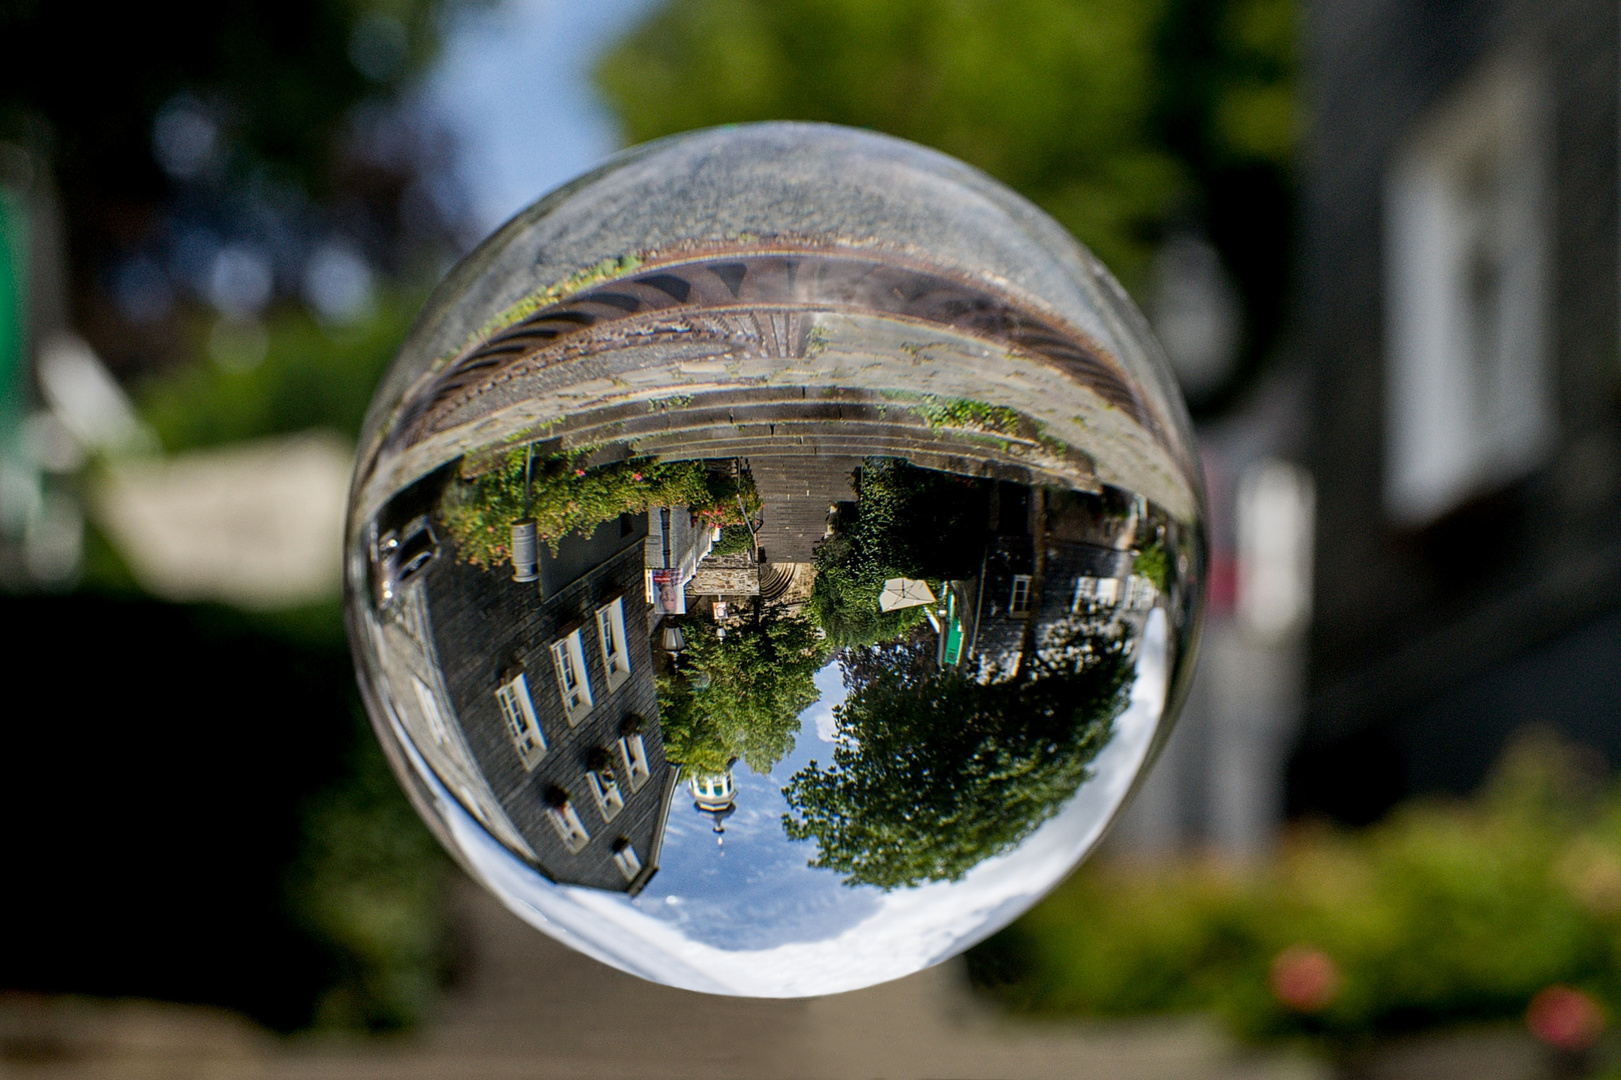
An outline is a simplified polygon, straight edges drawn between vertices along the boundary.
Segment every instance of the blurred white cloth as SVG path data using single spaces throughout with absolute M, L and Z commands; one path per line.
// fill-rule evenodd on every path
M 215 600 L 259 610 L 296 606 L 336 598 L 341 590 L 341 546 L 353 451 L 337 434 L 318 431 L 160 458 L 128 459 L 111 464 L 95 493 L 96 517 L 143 587 L 158 596 L 179 601 Z

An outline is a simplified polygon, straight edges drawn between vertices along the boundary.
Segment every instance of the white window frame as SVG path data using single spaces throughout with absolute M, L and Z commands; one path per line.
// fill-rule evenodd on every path
M 526 771 L 532 770 L 544 757 L 549 749 L 536 713 L 524 673 L 520 672 L 513 678 L 497 687 L 495 694 L 515 749 Z
M 589 843 L 590 835 L 570 801 L 566 800 L 559 806 L 547 806 L 547 815 L 558 835 L 571 854 L 577 854 Z
M 643 738 L 640 733 L 632 733 L 622 736 L 618 741 L 618 749 L 631 792 L 636 793 L 651 776 Z
M 1085 604 L 1090 604 L 1095 598 L 1097 586 L 1097 578 L 1085 575 L 1076 577 L 1071 609 L 1072 613 L 1079 613 Z
M 617 690 L 629 676 L 631 671 L 624 617 L 623 596 L 614 599 L 596 610 L 596 620 L 603 661 L 610 692 Z
M 1521 58 L 1502 58 L 1488 64 L 1424 116 L 1398 149 L 1386 178 L 1385 207 L 1386 401 L 1385 499 L 1391 518 L 1405 525 L 1423 525 L 1484 490 L 1524 475 L 1547 459 L 1556 433 L 1550 325 L 1552 290 L 1551 110 L 1544 78 L 1535 65 Z
M 624 808 L 624 798 L 610 766 L 605 764 L 601 770 L 587 769 L 586 780 L 604 822 L 611 822 Z
M 643 865 L 632 843 L 626 838 L 621 837 L 615 844 L 612 851 L 613 860 L 628 883 L 634 881 L 641 871 Z
M 558 682 L 558 689 L 568 723 L 572 727 L 591 711 L 594 705 L 583 649 L 581 631 L 577 628 L 550 645 Z M 575 676 L 571 684 L 570 673 Z
M 1118 604 L 1121 598 L 1121 579 L 1117 577 L 1098 578 L 1095 589 L 1094 598 L 1097 603 L 1112 606 Z
M 1012 580 L 1009 597 L 1008 614 L 1012 616 L 1020 616 L 1030 614 L 1030 589 L 1033 575 L 1023 574 L 1014 574 Z

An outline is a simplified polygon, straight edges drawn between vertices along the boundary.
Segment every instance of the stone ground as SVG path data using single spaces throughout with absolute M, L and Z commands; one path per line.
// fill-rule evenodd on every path
M 461 900 L 474 941 L 469 977 L 447 997 L 436 1019 L 414 1036 L 381 1039 L 277 1038 L 226 1012 L 143 1001 L 0 997 L 0 1076 L 10 1080 L 421 1080 L 582 1078 L 757 1078 L 790 1080 L 890 1078 L 1069 1078 L 1073 1080 L 1320 1080 L 1322 1068 L 1291 1056 L 1242 1054 L 1203 1022 L 1187 1021 L 1086 1025 L 1004 1019 L 969 995 L 960 964 L 948 964 L 884 986 L 830 998 L 795 1001 L 758 1001 L 713 997 L 658 987 L 603 967 L 544 938 L 470 886 Z

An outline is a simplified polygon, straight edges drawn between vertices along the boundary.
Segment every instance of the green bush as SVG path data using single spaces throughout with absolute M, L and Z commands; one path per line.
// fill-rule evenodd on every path
M 1555 983 L 1583 988 L 1612 1011 L 1621 1007 L 1621 787 L 1599 796 L 1579 782 L 1568 753 L 1546 739 L 1520 744 L 1474 802 L 1419 801 L 1358 833 L 1317 826 L 1295 831 L 1273 861 L 1248 869 L 1190 861 L 1157 865 L 1104 862 L 1087 867 L 1016 923 L 970 954 L 976 981 L 1016 1010 L 1098 1016 L 1189 1011 L 1213 1011 L 1246 1039 L 1304 1038 L 1337 1047 L 1401 1031 L 1521 1017 L 1534 994 Z M 1328 977 L 1316 999 L 1290 1005 L 1279 983 L 1281 965 L 1304 953 L 1327 958 Z
M 525 498 L 526 448 L 511 449 L 500 466 L 469 480 L 456 481 L 447 491 L 438 511 L 462 558 L 486 569 L 507 560 L 511 523 L 527 515 L 536 521 L 538 533 L 555 554 L 562 538 L 576 532 L 588 536 L 598 525 L 627 513 L 642 513 L 653 507 L 685 506 L 700 523 L 709 526 L 738 524 L 760 507 L 752 480 L 744 474 L 740 479 L 710 471 L 699 461 L 660 462 L 649 456 L 588 468 L 576 463 L 583 455 L 557 455 L 532 461 L 528 505 Z
M 863 463 L 855 521 L 837 523 L 833 535 L 822 542 L 815 553 L 816 577 L 805 611 L 835 646 L 857 646 L 900 637 L 926 618 L 921 606 L 883 613 L 877 605 L 885 580 L 898 577 L 928 580 L 935 586 L 947 579 L 972 577 L 978 573 L 987 525 L 987 485 L 981 481 L 915 467 L 897 458 L 869 458 Z

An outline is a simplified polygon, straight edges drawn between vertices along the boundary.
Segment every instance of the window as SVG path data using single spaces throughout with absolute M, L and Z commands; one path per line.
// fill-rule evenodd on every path
M 547 815 L 557 833 L 569 851 L 576 854 L 589 842 L 590 837 L 572 804 L 566 792 L 554 788 L 548 795 Z
M 599 810 L 605 822 L 612 821 L 624 807 L 624 800 L 610 765 L 605 760 L 599 767 L 588 770 L 586 774 L 587 782 Z
M 1489 65 L 1421 119 L 1393 160 L 1386 182 L 1385 257 L 1387 435 L 1385 497 L 1392 518 L 1407 524 L 1424 524 L 1475 494 L 1525 473 L 1542 462 L 1552 442 L 1554 421 L 1547 327 L 1550 293 L 1549 111 L 1541 80 L 1531 64 L 1502 61 Z
M 414 674 L 412 678 L 414 692 L 421 712 L 435 741 L 442 745 L 449 745 L 449 732 L 446 719 L 437 699 L 430 687 Z
M 1078 613 L 1095 599 L 1098 581 L 1095 577 L 1087 576 L 1077 576 L 1071 608 L 1072 613 Z
M 630 663 L 627 648 L 622 596 L 597 610 L 596 617 L 604 663 L 610 691 L 617 689 L 630 674 Z
M 1120 597 L 1120 578 L 1098 578 L 1095 589 L 1095 601 L 1101 605 L 1115 605 Z
M 559 689 L 568 722 L 571 727 L 590 711 L 593 703 L 584 660 L 580 630 L 576 629 L 552 645 L 551 649 L 558 679 Z
M 518 673 L 516 677 L 498 687 L 495 692 L 510 735 L 524 768 L 530 771 L 544 756 L 548 747 L 541 730 L 524 674 Z
M 629 839 L 621 836 L 615 842 L 612 848 L 614 862 L 628 882 L 634 881 L 641 869 L 642 863 Z
M 632 792 L 637 792 L 650 776 L 650 772 L 643 738 L 640 733 L 629 733 L 619 739 L 618 746 L 620 757 Z
M 1020 616 L 1029 613 L 1029 595 L 1031 580 L 1031 576 L 1020 574 L 1013 577 L 1008 609 L 1009 616 Z

